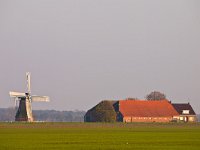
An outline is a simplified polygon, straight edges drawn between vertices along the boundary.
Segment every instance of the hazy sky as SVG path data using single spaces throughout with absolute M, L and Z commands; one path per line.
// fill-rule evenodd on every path
M 0 107 L 12 107 L 14 103 L 9 96 L 9 91 L 26 91 L 26 83 L 25 72 L 29 70 L 32 74 L 32 94 L 43 95 L 49 95 L 52 101 L 48 103 L 42 102 L 35 102 L 32 109 L 81 110 L 87 110 L 102 100 L 122 99 L 128 97 L 137 97 L 143 99 L 146 95 L 152 91 L 157 90 L 165 93 L 172 102 L 190 102 L 197 113 L 200 113 L 200 11 L 200 0 L 16 0 L 0 0 Z

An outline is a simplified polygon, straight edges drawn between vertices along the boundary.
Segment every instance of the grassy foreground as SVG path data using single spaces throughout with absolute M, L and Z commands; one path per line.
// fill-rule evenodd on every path
M 190 124 L 180 124 L 172 123 L 168 124 L 154 123 L 132 123 L 128 124 L 122 123 L 0 123 L 0 150 L 16 150 L 14 149 L 23 150 L 36 149 L 40 150 L 71 149 L 141 149 L 155 149 L 162 150 L 166 149 L 171 150 L 175 149 L 178 150 L 200 150 L 200 123 Z

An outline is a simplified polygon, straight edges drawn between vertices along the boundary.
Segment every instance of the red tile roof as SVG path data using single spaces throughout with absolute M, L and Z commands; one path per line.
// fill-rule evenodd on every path
M 168 117 L 175 116 L 179 115 L 177 111 L 174 108 L 171 103 L 167 100 L 152 101 L 142 100 L 120 100 L 119 103 L 119 110 L 124 117 L 126 116 L 141 117 Z

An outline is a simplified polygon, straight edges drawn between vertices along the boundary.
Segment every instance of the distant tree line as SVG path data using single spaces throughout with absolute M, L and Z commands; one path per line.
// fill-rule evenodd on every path
M 35 121 L 39 121 L 56 122 L 83 122 L 84 120 L 84 116 L 86 112 L 84 111 L 65 111 L 47 110 L 33 110 L 33 114 L 34 118 Z M 17 110 L 14 108 L 0 108 L 0 121 L 14 121 L 15 119 L 15 115 Z
M 14 121 L 15 119 L 16 109 L 14 108 L 0 108 L 0 121 Z
M 200 114 L 197 114 L 197 117 L 199 123 L 200 121 Z

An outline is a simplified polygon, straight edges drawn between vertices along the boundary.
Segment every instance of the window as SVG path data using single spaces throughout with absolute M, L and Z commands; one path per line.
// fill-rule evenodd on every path
M 183 109 L 182 114 L 189 114 L 189 110 L 184 110 Z
M 182 117 L 180 117 L 181 122 L 184 118 Z

